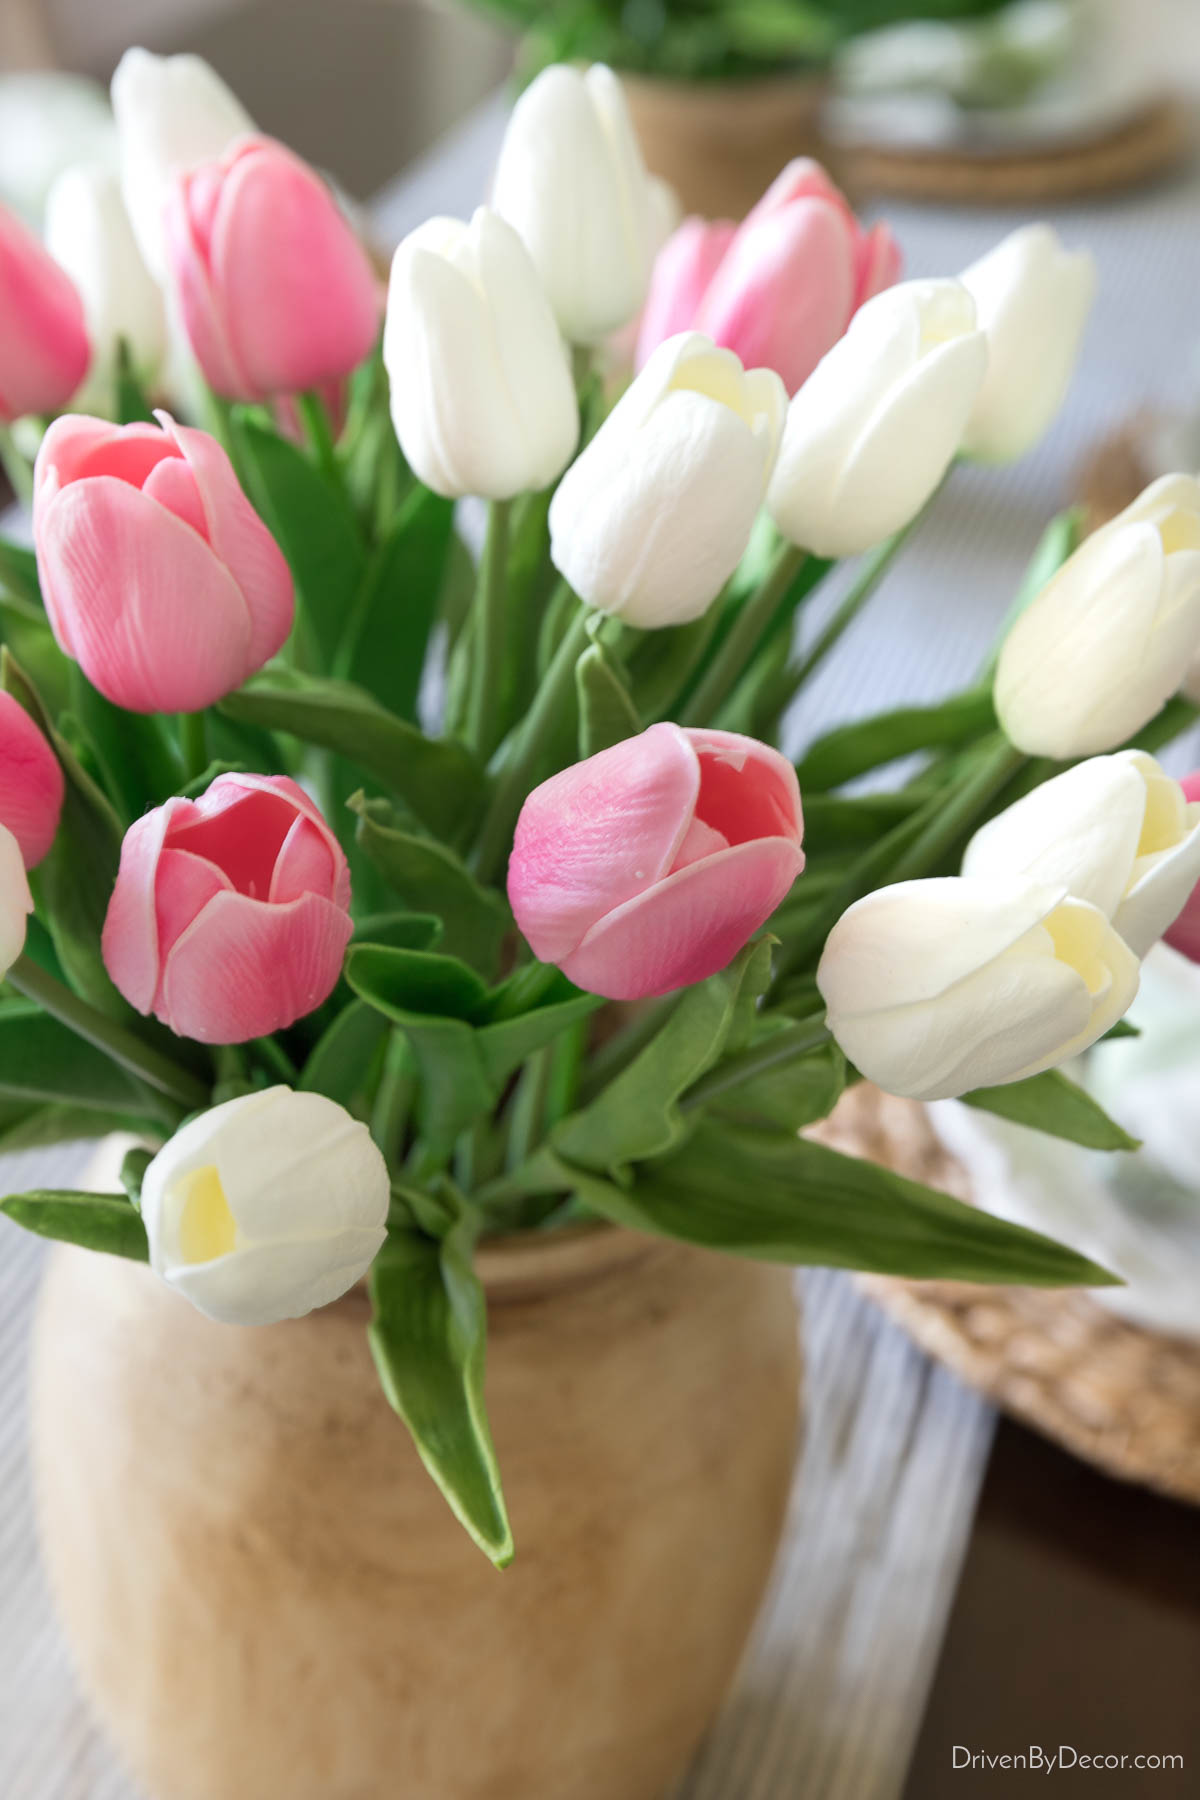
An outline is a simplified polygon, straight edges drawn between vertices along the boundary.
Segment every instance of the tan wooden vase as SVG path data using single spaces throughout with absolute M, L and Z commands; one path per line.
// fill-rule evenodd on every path
M 784 74 L 737 81 L 686 82 L 625 73 L 622 82 L 648 169 L 668 180 L 677 191 L 686 212 L 740 220 L 791 158 L 809 154 L 829 163 L 830 151 L 819 135 L 820 114 L 828 89 L 828 80 L 820 74 Z
M 209 1323 L 141 1266 L 61 1247 L 50 1258 L 34 1337 L 33 1442 L 44 1558 L 85 1689 L 150 1800 L 661 1800 L 718 1707 L 757 1609 L 779 1536 L 794 1462 L 798 1393 L 797 1331 L 790 1272 L 597 1227 L 504 1242 L 480 1256 L 489 1302 L 488 1400 L 518 1551 L 511 1569 L 496 1573 L 451 1516 L 379 1389 L 364 1336 L 369 1304 L 362 1289 L 304 1320 L 251 1330 Z

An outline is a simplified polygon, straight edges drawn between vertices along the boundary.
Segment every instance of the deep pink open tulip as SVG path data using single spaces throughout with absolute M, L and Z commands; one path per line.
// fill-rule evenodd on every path
M 895 239 L 884 223 L 864 232 L 841 193 L 816 161 L 800 158 L 789 164 L 739 227 L 725 221 L 685 220 L 658 255 L 639 336 L 637 362 L 640 368 L 660 341 L 685 329 L 699 330 L 737 353 L 745 366 L 768 366 L 778 371 L 791 395 L 844 333 L 857 307 L 899 278 L 901 258 Z
M 144 422 L 120 428 L 94 418 L 67 415 L 51 424 L 35 465 L 33 523 L 43 597 L 56 638 L 100 692 L 127 711 L 200 711 L 240 685 L 278 651 L 291 629 L 294 607 L 292 578 L 282 553 L 246 498 L 225 452 L 208 433 L 178 426 L 161 413 L 162 429 Z
M 560 773 L 533 790 L 520 813 L 508 873 L 508 894 L 517 923 L 539 960 L 555 964 L 578 986 L 613 999 L 633 1000 L 661 994 L 705 978 L 724 967 L 779 905 L 803 867 L 801 798 L 793 766 L 777 751 L 748 736 L 661 723 Z
M 1164 942 L 1195 963 L 1200 963 L 1200 884 L 1197 884 L 1182 911 L 1164 935 Z M 1188 802 L 1200 801 L 1200 769 L 1183 778 L 1180 785 Z
M 338 980 L 351 931 L 349 871 L 340 845 L 312 800 L 289 777 L 231 774 L 218 777 L 198 800 L 174 798 L 140 818 L 127 832 L 101 941 L 105 964 L 116 987 L 141 1014 L 153 1014 L 177 1034 L 208 1043 L 238 1043 L 285 1028 L 324 1002 Z
M 0 204 L 0 420 L 7 422 L 29 413 L 56 412 L 68 402 L 88 371 L 90 353 L 81 298 L 69 277 L 22 222 Z
M 58 759 L 34 721 L 14 697 L 0 690 L 0 823 L 16 838 L 26 870 L 34 867 L 47 855 L 57 831 L 64 795 L 64 778 Z
M 206 380 L 218 394 L 247 401 L 308 389 L 350 373 L 372 350 L 380 325 L 380 294 L 369 258 L 324 181 L 307 164 L 272 139 L 239 138 L 222 159 L 176 176 L 165 214 L 168 266 L 189 339 Z

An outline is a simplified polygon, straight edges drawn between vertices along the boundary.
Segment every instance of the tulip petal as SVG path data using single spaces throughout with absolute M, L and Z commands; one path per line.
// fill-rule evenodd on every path
M 25 868 L 34 868 L 49 851 L 57 831 L 64 795 L 64 777 L 58 758 L 31 717 L 13 696 L 0 690 L 0 823 L 18 840 Z
M 349 1229 L 297 1242 L 254 1244 L 212 1261 L 192 1265 L 176 1264 L 165 1272 L 167 1281 L 200 1311 L 220 1323 L 259 1327 L 304 1315 L 339 1298 L 365 1274 L 387 1235 L 383 1226 Z
M 285 904 L 309 892 L 331 896 L 336 883 L 336 865 L 327 834 L 307 818 L 297 817 L 292 824 L 274 865 L 268 897 L 272 903 Z
M 697 816 L 721 833 L 730 844 L 739 844 L 756 838 L 777 836 L 794 837 L 798 846 L 804 833 L 800 791 L 794 766 L 774 748 L 751 737 L 715 729 L 689 728 L 686 734 L 700 761 L 700 788 L 696 803 Z M 747 770 L 754 770 L 753 778 L 748 777 Z
M 659 252 L 654 265 L 650 289 L 639 327 L 635 364 L 640 371 L 654 350 L 669 338 L 694 326 L 702 299 L 739 228 L 734 223 L 690 217 L 679 226 Z
M 601 919 L 558 966 L 583 989 L 617 1000 L 647 999 L 704 979 L 725 967 L 784 899 L 803 867 L 803 854 L 792 841 L 775 838 L 743 844 L 688 865 Z
M 210 900 L 219 892 L 234 891 L 229 878 L 211 861 L 185 850 L 164 847 L 158 859 L 154 881 L 154 899 L 158 956 L 161 965 L 179 938 Z
M 179 1035 L 205 1042 L 239 1043 L 284 1028 L 322 1004 L 336 984 L 353 927 L 346 911 L 320 896 L 311 893 L 283 907 L 225 891 L 217 895 L 184 932 L 165 959 L 158 1015 Z
M 28 228 L 7 208 L 0 205 L 0 419 L 11 420 L 30 413 L 56 412 L 66 404 L 87 373 L 90 355 L 81 299 L 72 281 Z
M 155 888 L 156 875 L 166 836 L 177 816 L 189 812 L 192 802 L 175 798 L 137 820 L 126 833 L 122 845 L 118 877 L 107 910 L 102 936 L 102 956 L 109 976 L 120 993 L 140 1013 L 149 1014 L 155 1002 L 159 981 L 160 965 Z

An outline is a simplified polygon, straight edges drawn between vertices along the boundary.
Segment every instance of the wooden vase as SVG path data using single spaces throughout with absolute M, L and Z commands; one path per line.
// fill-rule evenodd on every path
M 829 163 L 829 147 L 820 140 L 819 120 L 829 83 L 819 74 L 788 74 L 725 82 L 687 82 L 627 74 L 621 79 L 648 169 L 669 181 L 678 193 L 685 211 L 715 218 L 741 219 L 791 158 L 808 154 Z
M 44 1559 L 85 1690 L 149 1800 L 658 1800 L 685 1765 L 725 1692 L 761 1598 L 781 1529 L 794 1462 L 799 1383 L 796 1316 L 790 1272 L 600 1227 L 485 1247 L 479 1260 L 489 1302 L 488 1401 L 518 1550 L 512 1567 L 498 1574 L 464 1535 L 382 1396 L 366 1344 L 368 1301 L 362 1288 L 308 1318 L 255 1330 L 206 1320 L 142 1266 L 59 1246 L 50 1258 L 35 1330 L 32 1406 L 34 1459 Z

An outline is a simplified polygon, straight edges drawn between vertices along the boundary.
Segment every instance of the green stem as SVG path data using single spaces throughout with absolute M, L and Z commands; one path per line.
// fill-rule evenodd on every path
M 512 832 L 546 739 L 560 719 L 564 709 L 575 705 L 575 663 L 589 642 L 589 611 L 582 605 L 556 652 L 514 744 L 511 755 L 501 770 L 489 810 L 483 825 L 476 858 L 477 870 L 484 881 L 498 881 L 507 860 Z
M 344 493 L 341 468 L 338 462 L 334 438 L 327 409 L 321 396 L 313 390 L 307 390 L 295 395 L 296 410 L 318 467 L 331 484 Z
M 26 457 L 18 450 L 9 427 L 5 424 L 0 424 L 0 461 L 17 501 L 27 509 L 31 507 L 33 496 L 33 478 L 32 469 Z
M 831 1034 L 823 1018 L 802 1020 L 774 1034 L 735 1057 L 729 1058 L 696 1082 L 679 1103 L 681 1111 L 688 1112 L 737 1086 L 798 1059 L 829 1041 Z
M 922 514 L 917 514 L 911 522 L 887 539 L 869 554 L 859 577 L 837 608 L 824 628 L 788 679 L 790 697 L 799 691 L 826 658 L 876 590 L 900 549 L 913 532 Z
M 412 1058 L 403 1032 L 394 1029 L 390 1035 L 384 1064 L 371 1113 L 371 1134 L 383 1155 L 391 1171 L 397 1168 L 414 1092 Z
M 679 724 L 694 726 L 712 724 L 767 630 L 780 603 L 805 560 L 805 552 L 787 542 L 780 546 L 760 587 L 744 603 L 716 651 L 708 668 L 681 713 Z
M 206 714 L 201 711 L 193 713 L 180 713 L 179 718 L 179 735 L 186 781 L 191 782 L 201 776 L 209 765 Z
M 945 796 L 934 796 L 935 816 L 888 872 L 888 885 L 920 878 L 935 869 L 961 836 L 971 828 L 990 802 L 1021 768 L 1027 758 L 1003 737 L 998 736 L 975 770 Z
M 35 1001 L 48 1013 L 124 1068 L 189 1111 L 205 1107 L 209 1101 L 209 1090 L 185 1069 L 138 1038 L 132 1031 L 95 1009 L 24 954 L 9 970 L 7 980 L 18 992 Z
M 504 638 L 507 571 L 511 501 L 493 499 L 489 506 L 487 534 L 480 565 L 471 648 L 471 674 L 466 723 L 466 739 L 485 763 L 496 747 L 501 693 L 496 671 Z

